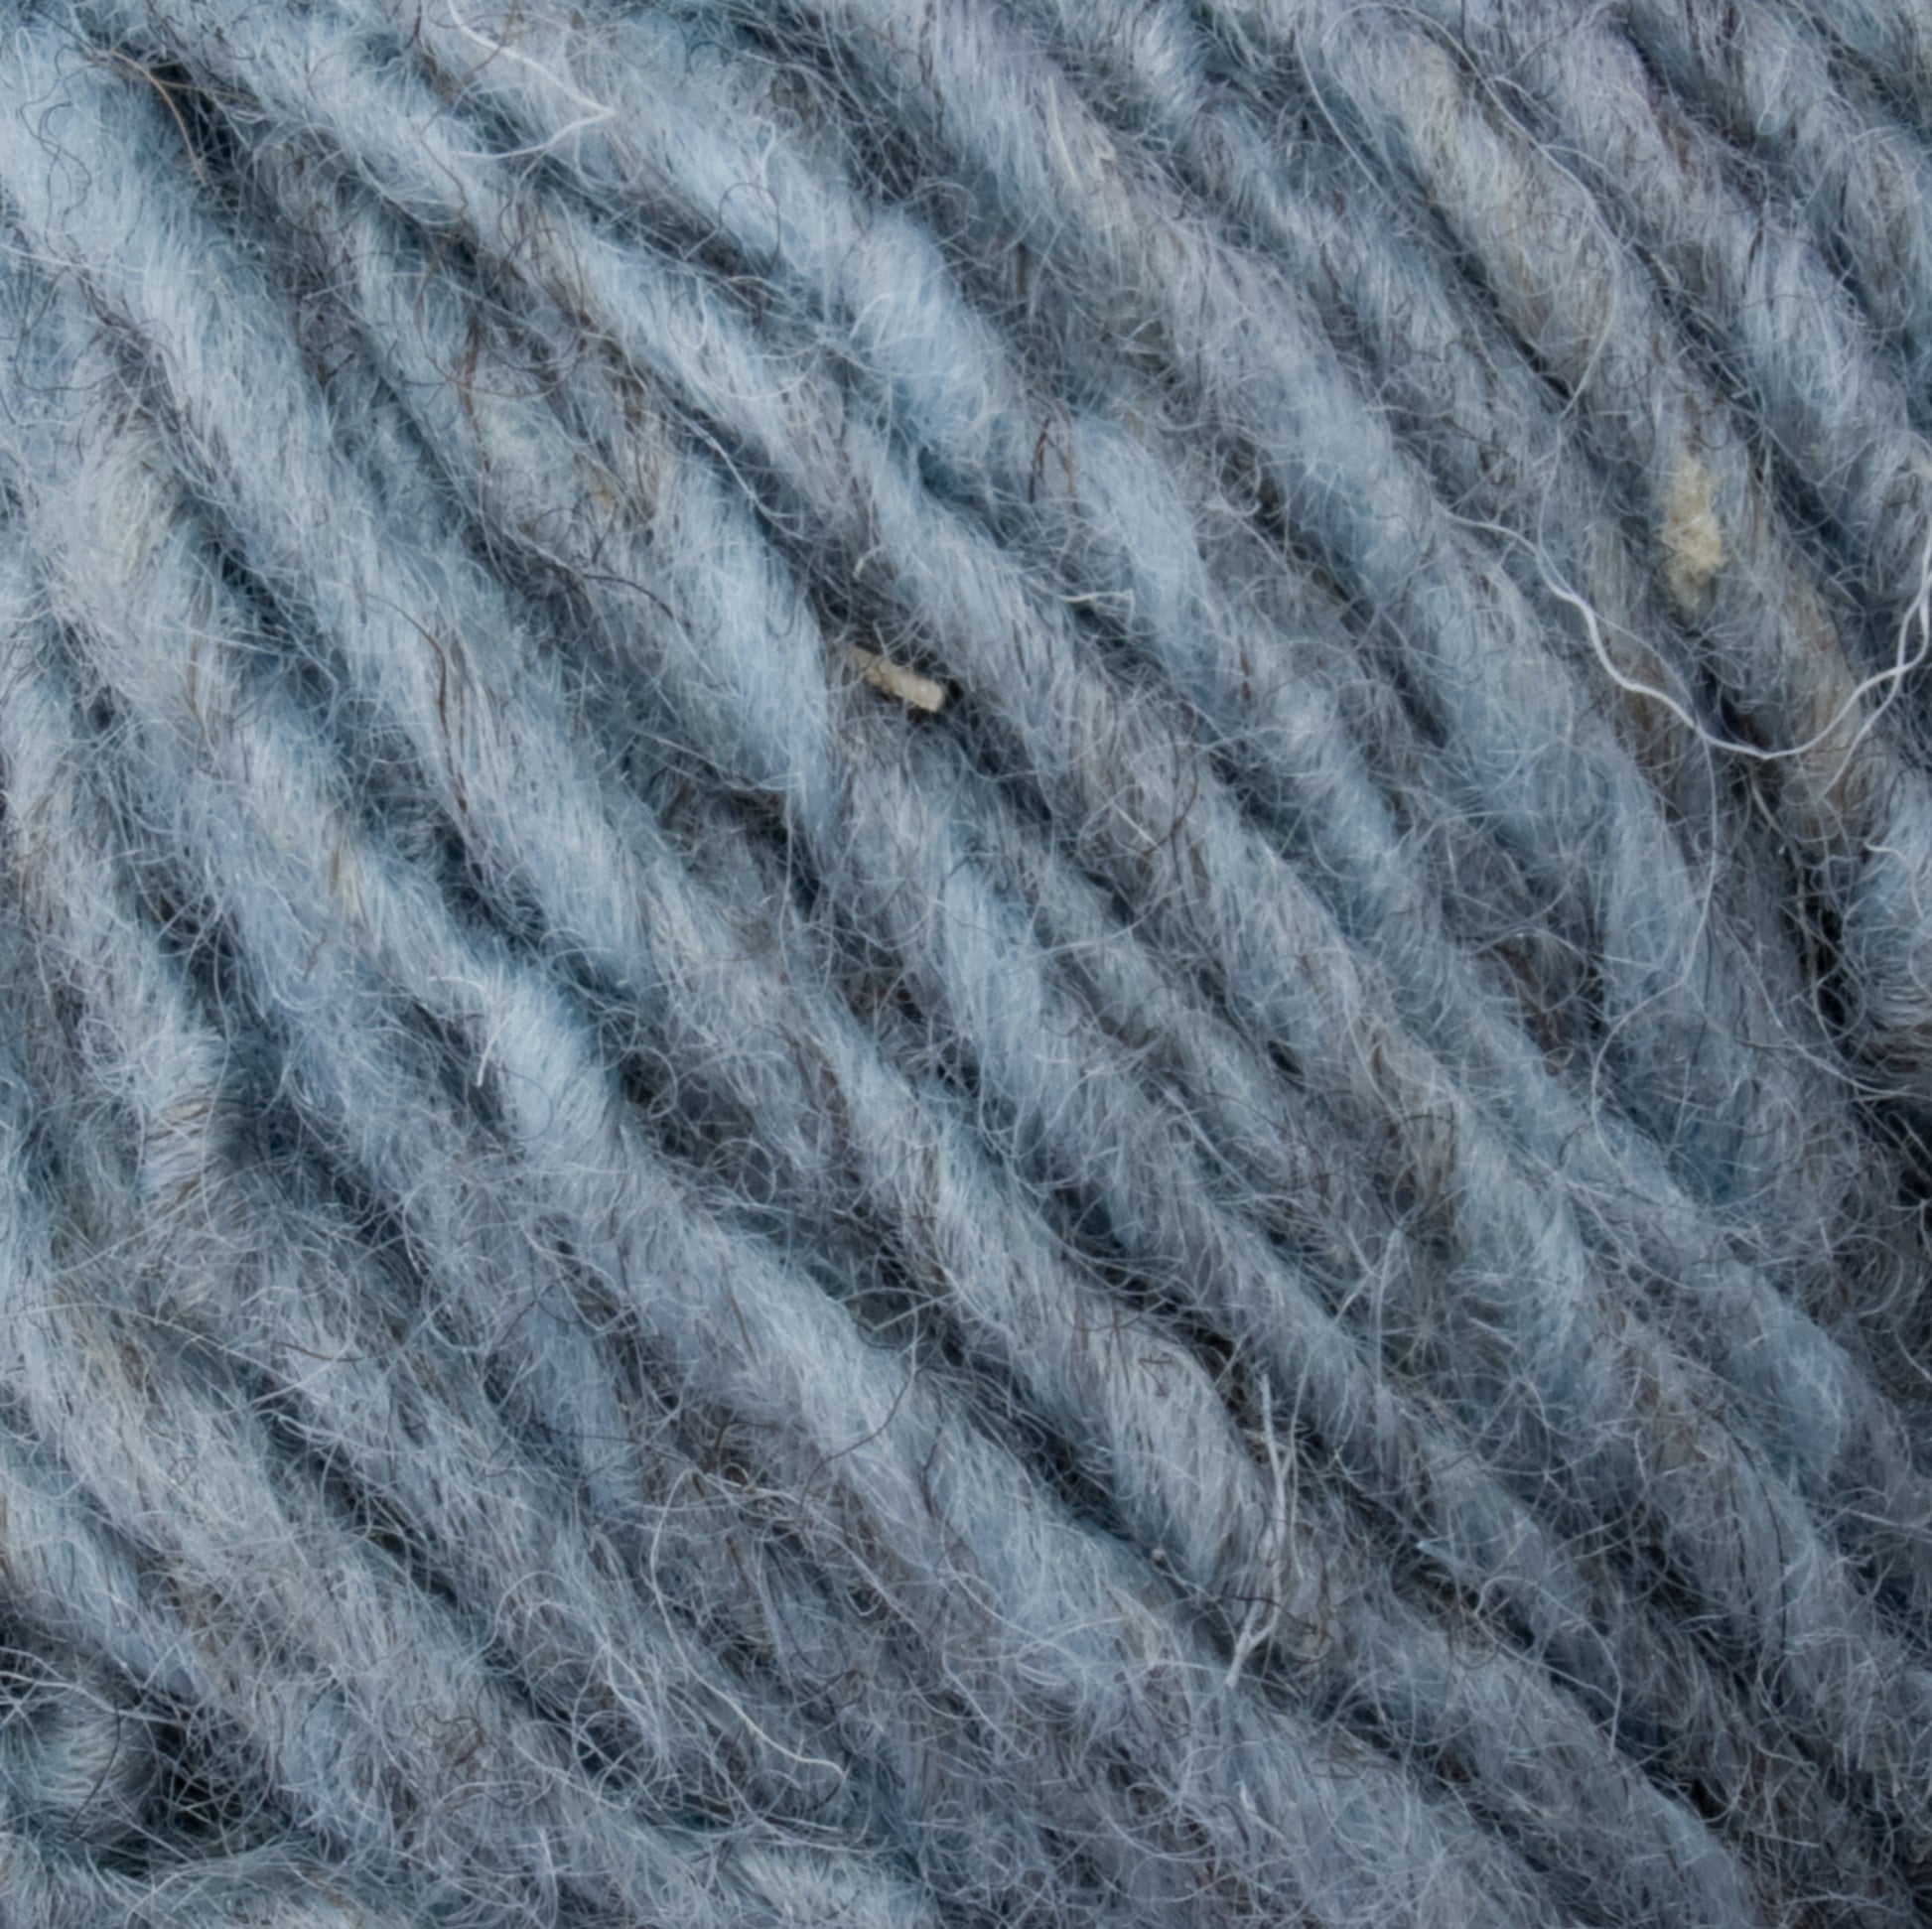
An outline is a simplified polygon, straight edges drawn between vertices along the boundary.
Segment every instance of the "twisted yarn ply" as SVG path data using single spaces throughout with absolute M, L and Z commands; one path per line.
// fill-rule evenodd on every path
M 1932 1925 L 1932 33 L 1916 0 L 0 0 L 0 1923 L 11 1929 L 1560 1929 Z

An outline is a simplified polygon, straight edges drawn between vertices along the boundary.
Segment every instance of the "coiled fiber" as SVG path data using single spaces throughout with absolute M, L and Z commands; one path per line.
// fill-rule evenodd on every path
M 1329 1929 L 1932 1924 L 1932 33 L 1916 0 L 3 0 L 0 26 L 0 1922 L 26 1929 L 1316 1925 Z

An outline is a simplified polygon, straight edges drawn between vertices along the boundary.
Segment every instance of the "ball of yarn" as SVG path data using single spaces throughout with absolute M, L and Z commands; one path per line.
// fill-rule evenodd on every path
M 19 0 L 0 46 L 0 1912 L 23 1929 L 1604 1929 L 1932 1924 L 1932 30 L 1913 0 Z

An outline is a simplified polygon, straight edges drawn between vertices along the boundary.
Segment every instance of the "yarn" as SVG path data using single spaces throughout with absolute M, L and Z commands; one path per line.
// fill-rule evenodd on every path
M 1932 1922 L 1932 40 L 1911 6 L 1280 0 L 20 0 L 0 41 L 0 1921 L 12 1925 L 1525 1925 Z

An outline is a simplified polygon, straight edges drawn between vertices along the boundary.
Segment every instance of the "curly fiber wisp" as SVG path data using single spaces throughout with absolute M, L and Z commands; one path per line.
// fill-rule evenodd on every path
M 1906 0 L 0 0 L 0 1926 L 23 1929 L 1926 1929 L 1932 1919 L 1932 27 Z

